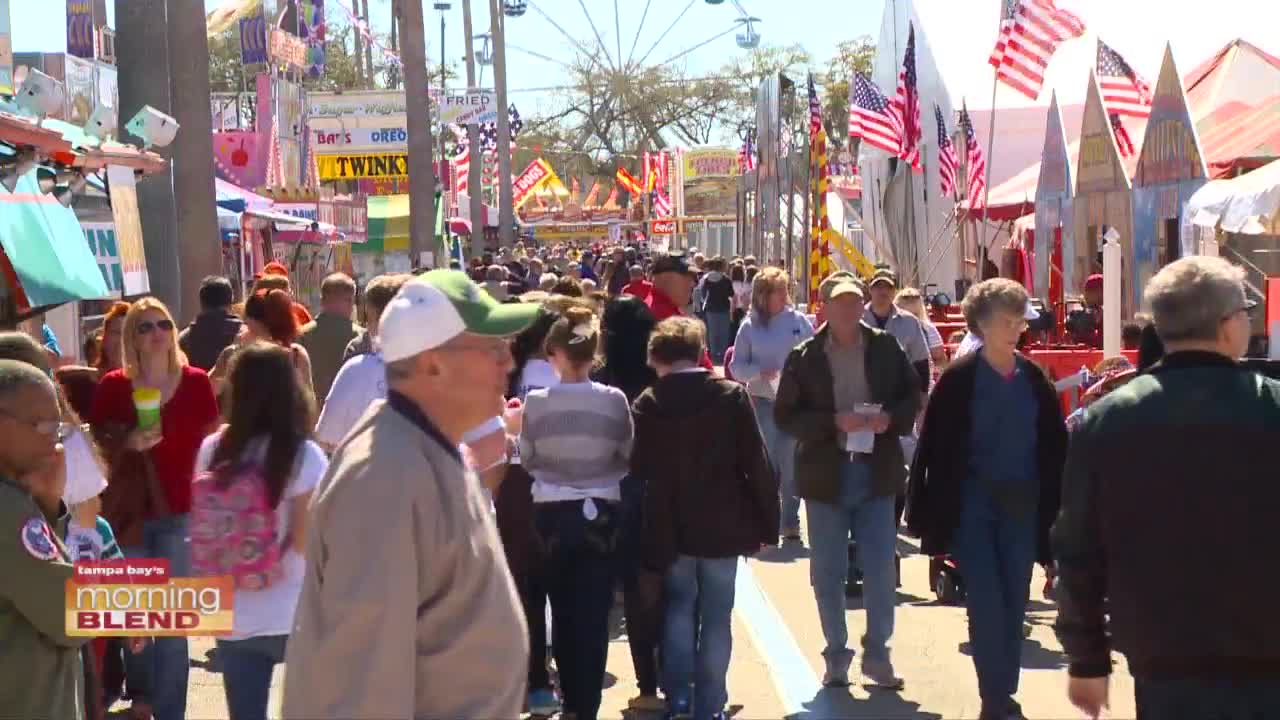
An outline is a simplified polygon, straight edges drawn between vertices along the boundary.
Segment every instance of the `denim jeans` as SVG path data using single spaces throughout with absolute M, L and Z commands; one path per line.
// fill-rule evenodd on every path
M 137 687 L 136 679 L 146 690 L 146 699 L 150 702 L 155 720 L 184 720 L 186 712 L 189 663 L 188 643 L 186 637 L 157 638 L 139 653 L 126 655 L 126 668 L 130 687 Z M 148 520 L 143 527 L 143 545 L 121 548 L 128 559 L 163 558 L 169 561 L 171 577 L 190 576 L 189 541 L 187 531 L 188 517 L 185 513 Z
M 851 530 L 858 547 L 858 563 L 863 575 L 863 596 L 867 619 L 867 631 L 861 641 L 866 660 L 889 660 L 888 643 L 893 633 L 896 602 L 895 553 L 896 549 L 895 496 L 873 496 L 870 465 L 865 462 L 845 460 L 841 465 L 838 505 L 810 500 L 806 502 L 811 559 L 810 563 L 811 579 L 826 645 L 823 656 L 832 657 L 849 654 L 845 588 L 848 572 L 848 547 Z
M 796 495 L 795 461 L 796 439 L 777 426 L 774 417 L 774 400 L 753 396 L 752 399 L 758 423 L 769 458 L 778 476 L 781 498 L 781 531 L 798 529 L 800 522 L 799 514 L 801 501 Z
M 666 583 L 667 605 L 663 652 L 664 686 L 672 711 L 691 712 L 693 720 L 709 719 L 724 711 L 727 701 L 727 678 L 732 648 L 731 619 L 735 596 L 735 586 L 738 558 L 703 558 L 680 555 L 667 572 Z M 690 706 L 690 684 L 694 695 Z
M 594 519 L 585 518 L 583 501 L 536 503 L 534 507 L 535 528 L 546 550 L 546 556 L 537 572 L 550 600 L 552 612 L 552 648 L 558 669 L 565 713 L 572 713 L 580 720 L 596 720 L 601 700 L 609 640 L 608 622 L 614 599 L 615 555 L 620 519 L 619 503 L 593 500 L 596 511 Z
M 274 666 L 284 662 L 287 635 L 255 637 L 233 641 L 217 640 L 217 646 L 223 677 L 224 690 L 230 720 L 266 720 L 270 688 Z
M 971 654 L 978 680 L 980 696 L 984 704 L 999 707 L 1018 690 L 1021 653 L 1024 638 L 1022 632 L 1036 552 L 1035 516 L 1017 517 L 1002 511 L 983 489 L 974 487 L 966 490 L 958 523 L 952 542 L 952 555 L 964 580 Z
M 1215 680 L 1204 678 L 1177 676 L 1168 678 L 1150 677 L 1137 677 L 1134 681 L 1137 720 L 1257 720 L 1280 717 L 1280 683 L 1274 679 L 1234 678 L 1227 680 Z
M 707 340 L 709 352 L 713 362 L 718 364 L 723 362 L 723 357 L 731 341 L 730 333 L 731 319 L 730 312 L 726 311 L 709 311 L 705 313 L 705 320 L 707 331 Z

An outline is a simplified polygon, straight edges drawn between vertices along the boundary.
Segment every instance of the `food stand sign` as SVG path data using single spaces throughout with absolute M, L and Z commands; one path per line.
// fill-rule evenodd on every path
M 704 148 L 687 151 L 683 154 L 684 176 L 686 181 L 703 178 L 720 177 L 733 177 L 739 174 L 737 151 L 726 148 Z
M 650 224 L 650 229 L 651 235 L 660 235 L 668 236 L 676 234 L 677 224 L 676 220 L 653 220 Z
M 443 123 L 462 125 L 497 122 L 497 104 L 495 92 L 472 89 L 463 94 L 451 94 L 446 96 L 444 105 L 440 111 L 440 118 Z
M 368 178 L 383 178 L 408 176 L 407 153 L 384 153 L 380 154 L 354 154 L 320 155 L 315 156 L 319 176 L 321 180 L 342 180 Z
M 291 68 L 298 69 L 304 68 L 307 63 L 307 46 L 301 39 L 283 30 L 273 29 L 270 35 L 269 48 L 269 55 L 280 64 L 287 65 Z

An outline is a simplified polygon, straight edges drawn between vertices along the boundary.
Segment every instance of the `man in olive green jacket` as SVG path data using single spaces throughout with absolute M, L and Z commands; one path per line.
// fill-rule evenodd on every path
M 868 630 L 862 640 L 863 654 L 861 669 L 866 685 L 895 689 L 902 687 L 890 660 L 888 642 L 892 634 L 896 599 L 896 500 L 907 474 L 899 437 L 911 434 L 921 398 L 918 376 L 895 337 L 862 323 L 866 295 L 856 280 L 841 280 L 824 287 L 826 322 L 813 337 L 792 349 L 783 369 L 775 403 L 775 419 L 779 427 L 797 439 L 796 470 L 798 494 L 805 501 L 811 550 L 811 577 L 826 643 L 824 686 L 846 686 L 853 654 L 848 648 L 844 590 L 848 571 L 847 548 L 851 530 L 858 543 Z
M 84 716 L 83 668 L 79 650 L 90 638 L 66 635 L 65 587 L 73 572 L 67 550 L 61 541 L 69 514 L 60 497 L 65 480 L 62 471 L 63 459 L 57 443 L 62 425 L 54 385 L 38 368 L 12 360 L 0 360 L 0 563 L 5 581 L 0 583 L 0 709 L 0 717 L 78 719 Z

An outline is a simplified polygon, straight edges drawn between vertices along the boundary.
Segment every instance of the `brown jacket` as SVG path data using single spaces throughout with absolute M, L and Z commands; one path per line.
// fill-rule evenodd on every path
M 292 719 L 518 718 L 524 701 L 528 658 L 528 635 L 523 613 L 495 530 L 491 506 L 474 474 L 464 470 L 457 450 L 410 401 L 392 392 L 387 400 L 374 402 L 333 455 L 331 466 L 313 494 L 304 581 L 288 646 L 283 715 Z
M 777 545 L 780 509 L 777 478 L 772 472 L 745 387 L 703 371 L 668 374 L 642 393 L 634 403 L 635 440 L 631 457 L 631 473 L 646 487 L 641 563 L 650 570 L 663 571 L 681 555 L 716 558 L 755 554 L 763 545 Z
M 825 347 L 830 328 L 824 324 L 815 335 L 792 350 L 785 363 L 775 401 L 775 420 L 780 428 L 797 439 L 795 470 L 799 497 L 833 504 L 838 502 L 840 464 L 850 455 L 840 445 L 841 436 L 835 424 L 835 408 L 831 367 Z M 883 331 L 861 324 L 867 379 L 871 394 L 870 402 L 880 404 L 892 419 L 888 431 L 876 436 L 871 457 L 873 487 L 878 497 L 903 493 L 906 468 L 899 437 L 911 435 L 921 400 L 919 378 L 897 339 Z

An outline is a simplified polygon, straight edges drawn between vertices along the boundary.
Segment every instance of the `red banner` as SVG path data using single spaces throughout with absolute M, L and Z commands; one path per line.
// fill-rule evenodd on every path
M 554 176 L 554 172 L 545 160 L 538 158 L 531 163 L 513 183 L 513 206 L 518 209 L 529 199 L 535 190 Z

